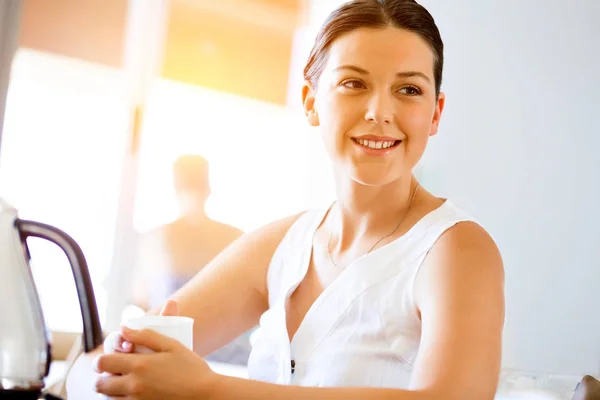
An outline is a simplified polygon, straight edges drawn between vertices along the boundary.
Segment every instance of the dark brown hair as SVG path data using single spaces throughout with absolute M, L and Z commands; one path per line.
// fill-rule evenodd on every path
M 332 43 L 341 35 L 362 27 L 371 28 L 378 28 L 393 27 L 410 31 L 418 35 L 428 43 L 434 54 L 434 73 L 436 96 L 439 95 L 442 80 L 443 62 L 443 41 L 433 18 L 429 12 L 414 0 L 353 0 L 341 6 L 330 14 L 322 26 L 317 36 L 304 70 L 304 78 L 316 88 L 319 79 L 327 60 L 328 50 Z

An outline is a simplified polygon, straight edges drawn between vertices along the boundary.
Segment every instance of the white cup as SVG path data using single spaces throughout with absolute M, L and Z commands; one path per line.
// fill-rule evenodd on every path
M 178 316 L 142 316 L 128 319 L 125 324 L 128 328 L 136 330 L 147 329 L 154 331 L 162 335 L 169 337 L 178 341 L 189 349 L 193 351 L 193 319 L 188 317 Z M 135 346 L 135 353 L 147 353 L 152 351 L 142 346 Z

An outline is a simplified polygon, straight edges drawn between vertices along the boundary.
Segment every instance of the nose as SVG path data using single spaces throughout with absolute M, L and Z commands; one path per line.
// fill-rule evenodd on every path
M 389 124 L 393 121 L 394 117 L 393 100 L 389 94 L 383 94 L 375 94 L 370 98 L 365 118 L 369 122 L 374 123 Z

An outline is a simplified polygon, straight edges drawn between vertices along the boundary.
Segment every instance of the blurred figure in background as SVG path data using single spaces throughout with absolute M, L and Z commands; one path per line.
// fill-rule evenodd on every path
M 144 234 L 140 238 L 133 282 L 133 303 L 146 311 L 162 304 L 176 291 L 185 284 L 207 265 L 212 259 L 232 242 L 244 233 L 239 229 L 210 219 L 205 213 L 205 203 L 210 195 L 209 164 L 201 155 L 182 155 L 173 163 L 173 175 L 174 189 L 178 200 L 180 215 L 175 221 L 158 227 Z M 250 348 L 248 335 L 244 335 L 237 340 L 213 354 L 209 359 L 217 361 L 241 364 L 246 364 Z

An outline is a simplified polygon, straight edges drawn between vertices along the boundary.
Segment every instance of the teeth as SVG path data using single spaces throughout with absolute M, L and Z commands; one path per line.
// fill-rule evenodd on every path
M 395 141 L 377 141 L 369 140 L 357 139 L 359 140 L 355 140 L 361 145 L 369 148 L 376 149 L 385 149 L 390 147 L 394 145 Z

